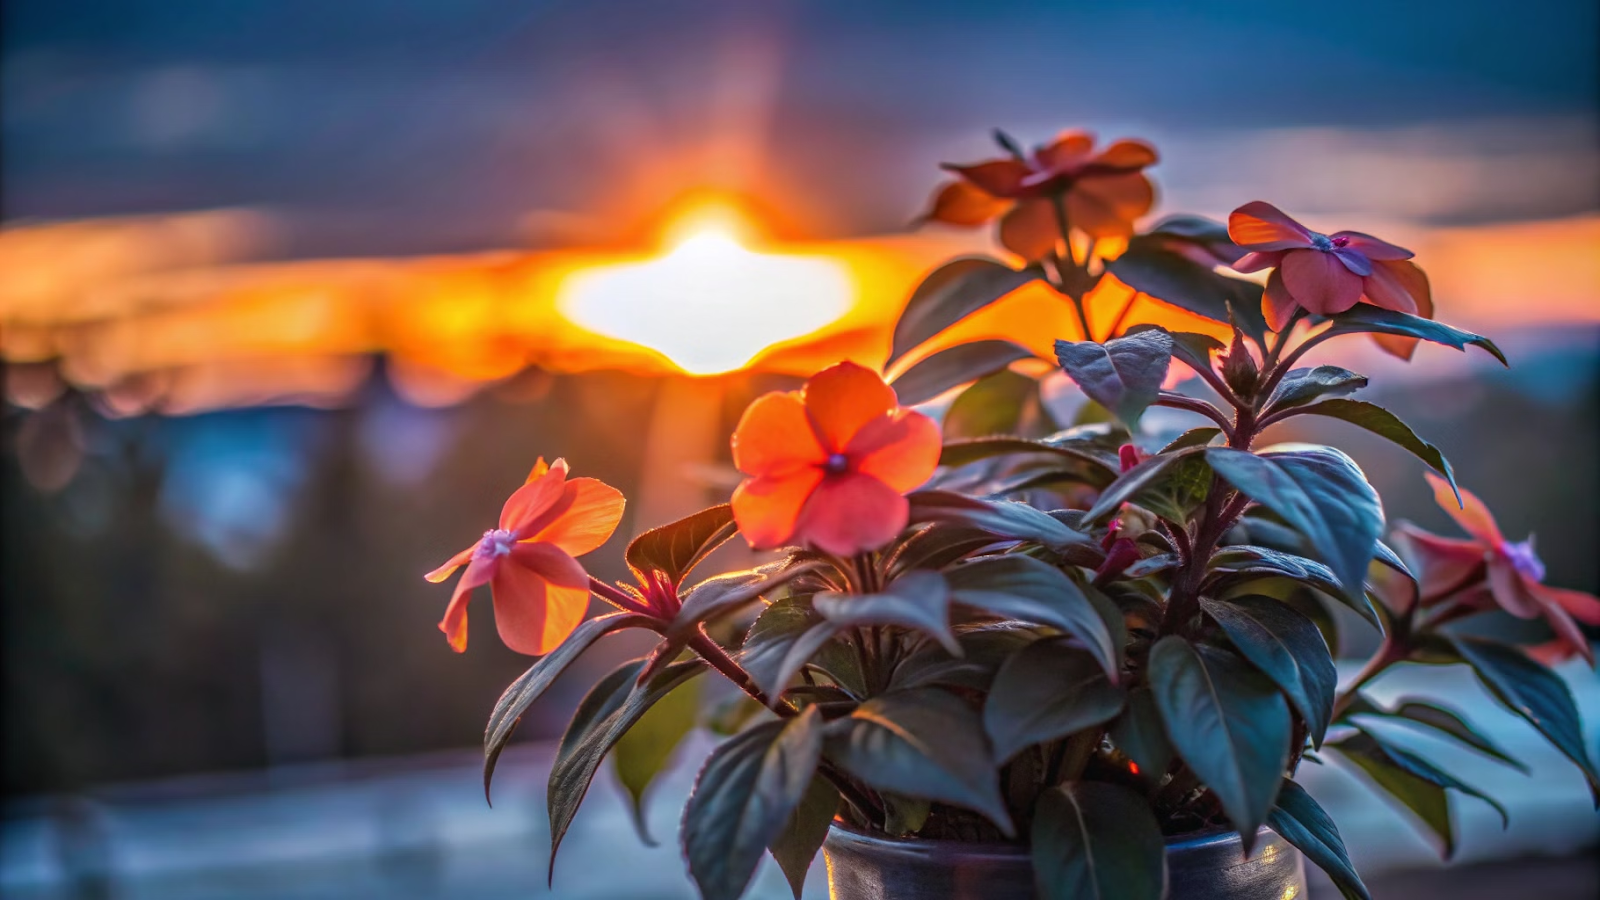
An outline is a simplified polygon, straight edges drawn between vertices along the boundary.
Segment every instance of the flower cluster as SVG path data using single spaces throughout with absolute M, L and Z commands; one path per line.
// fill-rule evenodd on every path
M 1265 202 L 1244 203 L 1225 224 L 1183 215 L 1137 230 L 1152 202 L 1150 146 L 1122 140 L 1097 153 L 1089 136 L 1072 131 L 1028 154 L 1002 135 L 1008 157 L 950 169 L 960 178 L 938 190 L 928 220 L 976 227 L 997 218 L 999 243 L 1021 259 L 960 258 L 931 273 L 910 299 L 893 335 L 889 379 L 852 361 L 821 370 L 797 390 L 764 394 L 747 407 L 731 439 L 731 461 L 742 477 L 729 502 L 640 534 L 625 549 L 632 584 L 593 579 L 575 558 L 599 548 L 618 527 L 624 498 L 613 488 L 541 461 L 505 504 L 497 527 L 427 577 L 438 582 L 465 566 L 440 626 L 453 649 L 465 650 L 470 592 L 490 586 L 499 636 L 512 650 L 541 657 L 500 697 L 486 733 L 485 784 L 522 714 L 588 645 L 624 627 L 654 632 L 656 649 L 598 681 L 556 751 L 548 797 L 554 854 L 603 757 L 618 761 L 638 812 L 642 786 L 697 717 L 651 727 L 652 746 L 621 740 L 661 700 L 710 669 L 739 689 L 744 705 L 720 708 L 706 724 L 732 736 L 709 755 L 684 814 L 683 845 L 690 873 L 707 900 L 734 900 L 769 851 L 799 894 L 808 865 L 833 829 L 920 838 L 1027 843 L 1045 894 L 1093 879 L 1100 895 L 1157 900 L 1169 881 L 1163 839 L 1211 828 L 1236 829 L 1247 847 L 1268 828 L 1324 869 L 1346 897 L 1368 897 L 1331 820 L 1293 779 L 1312 748 L 1341 759 L 1406 808 L 1447 855 L 1455 840 L 1444 792 L 1490 798 L 1369 726 L 1375 719 L 1422 729 L 1517 765 L 1454 711 L 1419 700 L 1385 708 L 1367 690 L 1397 663 L 1461 664 L 1600 788 L 1569 691 L 1548 665 L 1593 653 L 1583 625 L 1600 625 L 1600 598 L 1550 585 L 1532 541 L 1508 541 L 1481 500 L 1458 485 L 1443 454 L 1387 409 L 1354 397 L 1368 379 L 1336 365 L 1299 366 L 1306 353 L 1344 335 L 1365 334 L 1407 359 L 1420 341 L 1501 355 L 1491 340 L 1435 321 L 1426 278 L 1408 250 L 1359 232 L 1315 233 Z M 1358 466 L 1336 447 L 1259 443 L 1264 430 L 1308 415 L 1336 419 L 1396 443 L 1426 464 L 1436 499 L 1470 537 L 1452 538 L 1386 522 L 1381 499 Z M 1078 340 L 1056 340 L 1054 363 L 1084 396 L 1077 421 L 1057 422 L 1036 378 L 1011 365 L 1035 355 L 1020 341 L 939 342 L 951 327 L 1026 285 L 1042 286 L 1075 312 Z M 1350 685 L 1337 684 L 1335 606 L 1349 610 L 1381 634 L 1380 648 Z M 758 568 L 697 579 L 701 561 L 736 534 L 772 559 Z M 1490 636 L 1496 612 L 1545 623 L 1554 638 L 1527 648 Z M 1139 298 L 1193 316 L 1201 330 L 1167 327 L 1128 314 Z M 1189 431 L 1159 435 L 1140 422 L 1151 406 L 1193 415 Z M 1133 296 L 1118 311 L 1098 309 L 1111 278 Z M 944 397 L 940 420 L 908 406 Z M 591 595 L 618 611 L 585 619 Z M 1179 370 L 1201 391 L 1177 392 Z M 1122 862 L 1094 868 L 1097 853 Z M 1117 823 L 1091 834 L 1083 822 Z

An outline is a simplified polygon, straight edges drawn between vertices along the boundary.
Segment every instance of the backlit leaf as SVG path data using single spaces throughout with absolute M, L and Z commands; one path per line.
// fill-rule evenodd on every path
M 641 583 L 646 583 L 645 573 L 656 571 L 663 573 L 674 586 L 678 585 L 698 562 L 737 532 L 730 505 L 722 504 L 701 511 L 685 518 L 641 533 L 630 542 L 625 552 L 626 561 Z
M 946 263 L 925 277 L 913 292 L 895 326 L 890 355 L 885 365 L 891 365 L 903 355 L 958 321 L 1041 276 L 1043 272 L 1035 266 L 1017 270 L 997 260 L 984 257 L 962 257 Z
M 1033 352 L 1012 342 L 1003 340 L 983 340 L 962 344 L 939 351 L 919 361 L 893 379 L 892 385 L 901 404 L 909 406 L 929 401 L 953 388 L 999 371 L 1013 362 L 1034 357 Z

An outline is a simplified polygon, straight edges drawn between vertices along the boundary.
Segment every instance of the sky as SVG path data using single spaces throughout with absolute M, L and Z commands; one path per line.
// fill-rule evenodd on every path
M 936 163 L 988 155 L 987 130 L 1000 125 L 1033 142 L 1073 124 L 1155 139 L 1169 161 L 1156 172 L 1172 204 L 1214 214 L 1235 206 L 1247 184 L 1328 212 L 1372 210 L 1437 225 L 1565 216 L 1597 208 L 1597 6 L 1580 0 L 1312 4 L 1247 2 L 1035 3 L 842 2 L 421 0 L 233 0 L 106 0 L 72 4 L 17 0 L 5 3 L 3 83 L 4 213 L 12 221 L 247 206 L 267 209 L 294 222 L 286 256 L 457 251 L 493 246 L 626 242 L 682 193 L 706 188 L 746 195 L 780 233 L 806 237 L 880 233 L 904 227 L 937 179 Z

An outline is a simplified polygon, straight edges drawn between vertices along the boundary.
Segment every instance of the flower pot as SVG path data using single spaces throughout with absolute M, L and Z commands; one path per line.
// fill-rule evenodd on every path
M 1026 847 L 877 837 L 832 827 L 824 844 L 832 900 L 1028 900 L 1035 897 L 1033 870 Z M 1212 831 L 1168 840 L 1169 900 L 1287 900 L 1306 896 L 1304 868 L 1300 853 L 1271 830 L 1263 828 L 1247 859 L 1236 831 Z

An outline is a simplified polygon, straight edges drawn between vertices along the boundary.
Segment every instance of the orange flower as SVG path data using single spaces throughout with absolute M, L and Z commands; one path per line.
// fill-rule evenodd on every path
M 613 534 L 620 520 L 625 500 L 618 490 L 593 478 L 567 479 L 568 466 L 563 458 L 548 466 L 541 457 L 526 481 L 504 504 L 497 528 L 486 532 L 481 539 L 426 576 L 427 581 L 440 583 L 465 564 L 466 568 L 439 626 L 456 652 L 465 651 L 467 640 L 467 604 L 472 589 L 490 584 L 497 628 L 504 643 L 518 653 L 543 656 L 561 643 L 581 622 L 588 607 L 589 576 L 575 558 L 599 547 Z
M 1484 610 L 1496 606 L 1517 617 L 1545 619 L 1556 634 L 1555 648 L 1545 648 L 1544 658 L 1556 659 L 1580 655 L 1593 664 L 1592 650 L 1576 621 L 1600 626 L 1600 597 L 1543 584 L 1546 569 L 1534 550 L 1532 538 L 1521 542 L 1507 541 L 1486 505 L 1469 491 L 1461 490 L 1462 506 L 1458 506 L 1449 483 L 1428 473 L 1437 503 L 1470 535 L 1471 539 L 1444 538 L 1405 524 L 1397 529 L 1419 562 L 1418 600 L 1425 607 L 1451 599 Z
M 814 375 L 800 392 L 772 392 L 756 399 L 744 413 L 732 440 L 734 464 L 747 476 L 732 495 L 734 521 L 753 547 L 767 549 L 790 544 L 811 545 L 834 555 L 846 556 L 883 546 L 906 527 L 910 507 L 903 494 L 922 485 L 937 467 L 942 441 L 938 426 L 927 416 L 899 405 L 895 393 L 876 372 L 844 361 Z
M 1003 214 L 999 231 L 1002 245 L 1032 263 L 1053 253 L 1061 236 L 1055 203 L 1060 197 L 1070 226 L 1096 238 L 1126 237 L 1132 234 L 1134 221 L 1149 211 L 1154 201 L 1153 187 L 1142 170 L 1158 161 L 1156 151 L 1144 142 L 1120 139 L 1099 153 L 1093 153 L 1093 136 L 1081 131 L 1067 131 L 1026 158 L 1015 156 L 966 165 L 944 165 L 961 179 L 944 185 L 936 192 L 927 220 L 974 227 Z

